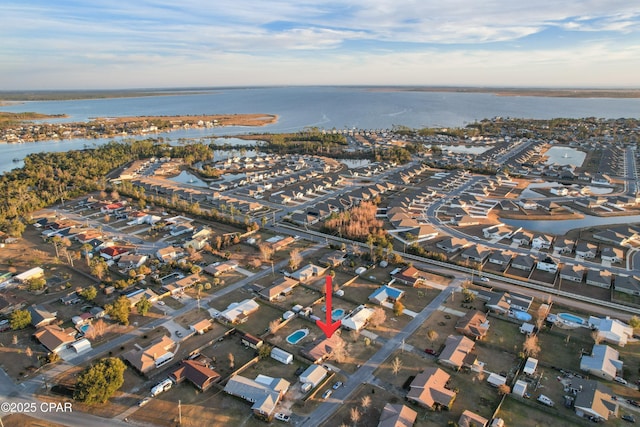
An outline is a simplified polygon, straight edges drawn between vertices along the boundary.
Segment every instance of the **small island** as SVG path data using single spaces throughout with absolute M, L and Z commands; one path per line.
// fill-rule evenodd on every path
M 0 113 L 0 143 L 17 143 L 64 139 L 83 138 L 106 138 L 122 136 L 143 135 L 169 132 L 180 129 L 204 128 L 212 128 L 224 126 L 263 126 L 277 122 L 278 116 L 271 114 L 229 114 L 207 115 L 151 116 L 96 118 L 86 122 L 50 123 L 32 123 L 31 120 L 43 120 L 49 118 L 64 118 L 69 116 L 63 115 L 47 115 L 36 113 Z

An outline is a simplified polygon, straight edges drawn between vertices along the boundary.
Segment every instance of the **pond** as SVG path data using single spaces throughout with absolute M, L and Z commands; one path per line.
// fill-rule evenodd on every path
M 640 215 L 608 217 L 599 217 L 586 215 L 583 219 L 563 220 L 542 220 L 538 221 L 532 220 L 524 220 L 500 219 L 503 223 L 516 228 L 522 227 L 527 230 L 544 233 L 548 233 L 558 235 L 563 235 L 570 230 L 580 228 L 586 228 L 594 226 L 602 226 L 611 225 L 628 224 L 640 222 Z
M 572 165 L 576 167 L 581 167 L 586 157 L 586 153 L 570 147 L 561 147 L 559 146 L 550 148 L 545 154 L 549 159 L 544 163 L 548 165 L 556 164 L 561 166 Z
M 235 138 L 231 137 L 229 138 L 216 138 L 213 142 L 214 144 L 219 145 L 242 146 L 255 146 L 259 145 L 264 144 L 264 141 L 258 140 L 249 139 Z

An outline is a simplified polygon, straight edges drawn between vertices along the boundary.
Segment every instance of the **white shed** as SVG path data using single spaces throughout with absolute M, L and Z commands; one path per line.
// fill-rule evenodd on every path
M 359 275 L 360 275 L 366 272 L 367 271 L 366 267 L 358 267 L 355 271 L 356 274 Z
M 527 382 L 526 382 L 522 380 L 518 380 L 514 385 L 511 393 L 520 397 L 523 397 L 526 392 L 527 388 Z
M 522 324 L 520 328 L 520 332 L 528 336 L 532 335 L 534 331 L 535 327 L 533 324 L 527 323 L 526 322 Z
M 312 387 L 316 387 L 327 375 L 327 370 L 323 367 L 319 365 L 310 365 L 300 376 L 300 382 L 304 383 L 308 383 L 312 385 Z
M 77 341 L 76 341 L 70 345 L 75 351 L 75 352 L 79 354 L 92 349 L 91 344 L 89 340 L 85 338 L 84 338 Z
M 525 374 L 530 376 L 534 375 L 537 368 L 538 360 L 534 358 L 530 357 L 529 357 L 526 362 L 523 371 Z
M 271 351 L 270 356 L 274 359 L 284 364 L 291 364 L 293 361 L 293 355 L 279 348 L 275 347 L 273 347 Z
M 503 384 L 506 384 L 507 378 L 504 377 L 498 374 L 492 373 L 488 376 L 487 382 L 494 387 L 498 387 Z

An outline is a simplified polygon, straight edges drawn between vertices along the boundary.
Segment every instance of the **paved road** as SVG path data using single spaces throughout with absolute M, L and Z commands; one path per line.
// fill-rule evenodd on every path
M 378 351 L 353 374 L 349 377 L 344 386 L 333 393 L 332 397 L 322 404 L 308 417 L 300 422 L 299 425 L 304 426 L 318 426 L 325 422 L 341 408 L 345 400 L 363 384 L 372 383 L 374 379 L 373 373 L 395 350 L 399 349 L 403 342 L 411 336 L 446 300 L 453 293 L 458 282 L 454 281 L 449 287 L 444 290 L 433 300 L 401 331 L 393 337 L 388 340 Z

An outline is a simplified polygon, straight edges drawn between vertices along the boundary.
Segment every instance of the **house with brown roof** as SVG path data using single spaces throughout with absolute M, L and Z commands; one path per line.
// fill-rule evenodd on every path
M 469 311 L 462 317 L 458 321 L 455 328 L 457 332 L 475 340 L 481 339 L 485 337 L 489 328 L 489 322 L 485 313 L 478 311 Z
M 611 417 L 618 417 L 618 404 L 613 398 L 613 394 L 610 388 L 595 380 L 591 380 L 574 378 L 571 383 L 570 387 L 576 394 L 574 405 L 575 412 L 579 416 L 587 418 L 593 417 L 597 419 L 607 420 Z
M 204 268 L 205 272 L 212 275 L 216 277 L 220 275 L 228 272 L 233 271 L 239 266 L 235 261 L 224 261 L 226 262 L 213 263 Z
M 411 383 L 409 392 L 407 394 L 406 399 L 413 402 L 430 409 L 434 409 L 440 407 L 446 409 L 450 409 L 456 397 L 456 392 L 445 387 L 451 376 L 441 369 L 433 367 L 428 367 L 421 373 L 417 375 Z
M 64 329 L 56 325 L 48 325 L 39 329 L 34 333 L 34 337 L 48 350 L 53 353 L 57 353 L 62 350 L 75 341 L 74 335 L 78 332 L 72 328 Z
M 194 360 L 184 360 L 178 368 L 170 374 L 170 378 L 178 385 L 186 379 L 201 391 L 206 391 L 216 382 L 220 380 L 220 374 L 213 370 L 206 364 L 202 362 Z
M 204 319 L 200 321 L 193 324 L 189 326 L 189 329 L 195 333 L 201 335 L 208 331 L 211 327 L 212 323 L 210 319 Z
M 462 414 L 457 424 L 460 427 L 486 427 L 489 421 L 489 420 L 469 410 L 465 410 Z
M 399 404 L 386 403 L 381 413 L 379 422 L 377 427 L 412 427 L 414 424 L 417 417 L 417 412 L 407 406 Z
M 414 287 L 421 284 L 425 282 L 428 274 L 412 266 L 409 266 L 404 269 L 391 275 L 397 281 L 403 284 Z
M 336 346 L 337 341 L 341 339 L 338 334 L 334 334 L 329 338 L 320 338 L 301 350 L 301 355 L 314 363 L 318 364 L 331 357 L 333 350 Z
M 464 366 L 467 367 L 471 367 L 477 362 L 477 356 L 472 353 L 475 343 L 476 342 L 462 335 L 450 335 L 446 338 L 445 347 L 440 354 L 438 358 L 438 362 L 458 370 Z
M 156 341 L 146 348 L 138 346 L 122 355 L 123 359 L 139 372 L 145 374 L 170 362 L 174 358 L 174 353 L 169 350 L 175 347 L 175 342 L 167 336 L 163 336 L 161 339 Z
M 270 287 L 265 288 L 260 290 L 259 294 L 264 298 L 270 301 L 272 301 L 278 297 L 278 296 L 290 294 L 293 290 L 300 283 L 295 279 L 288 277 L 284 276 L 275 280 Z

